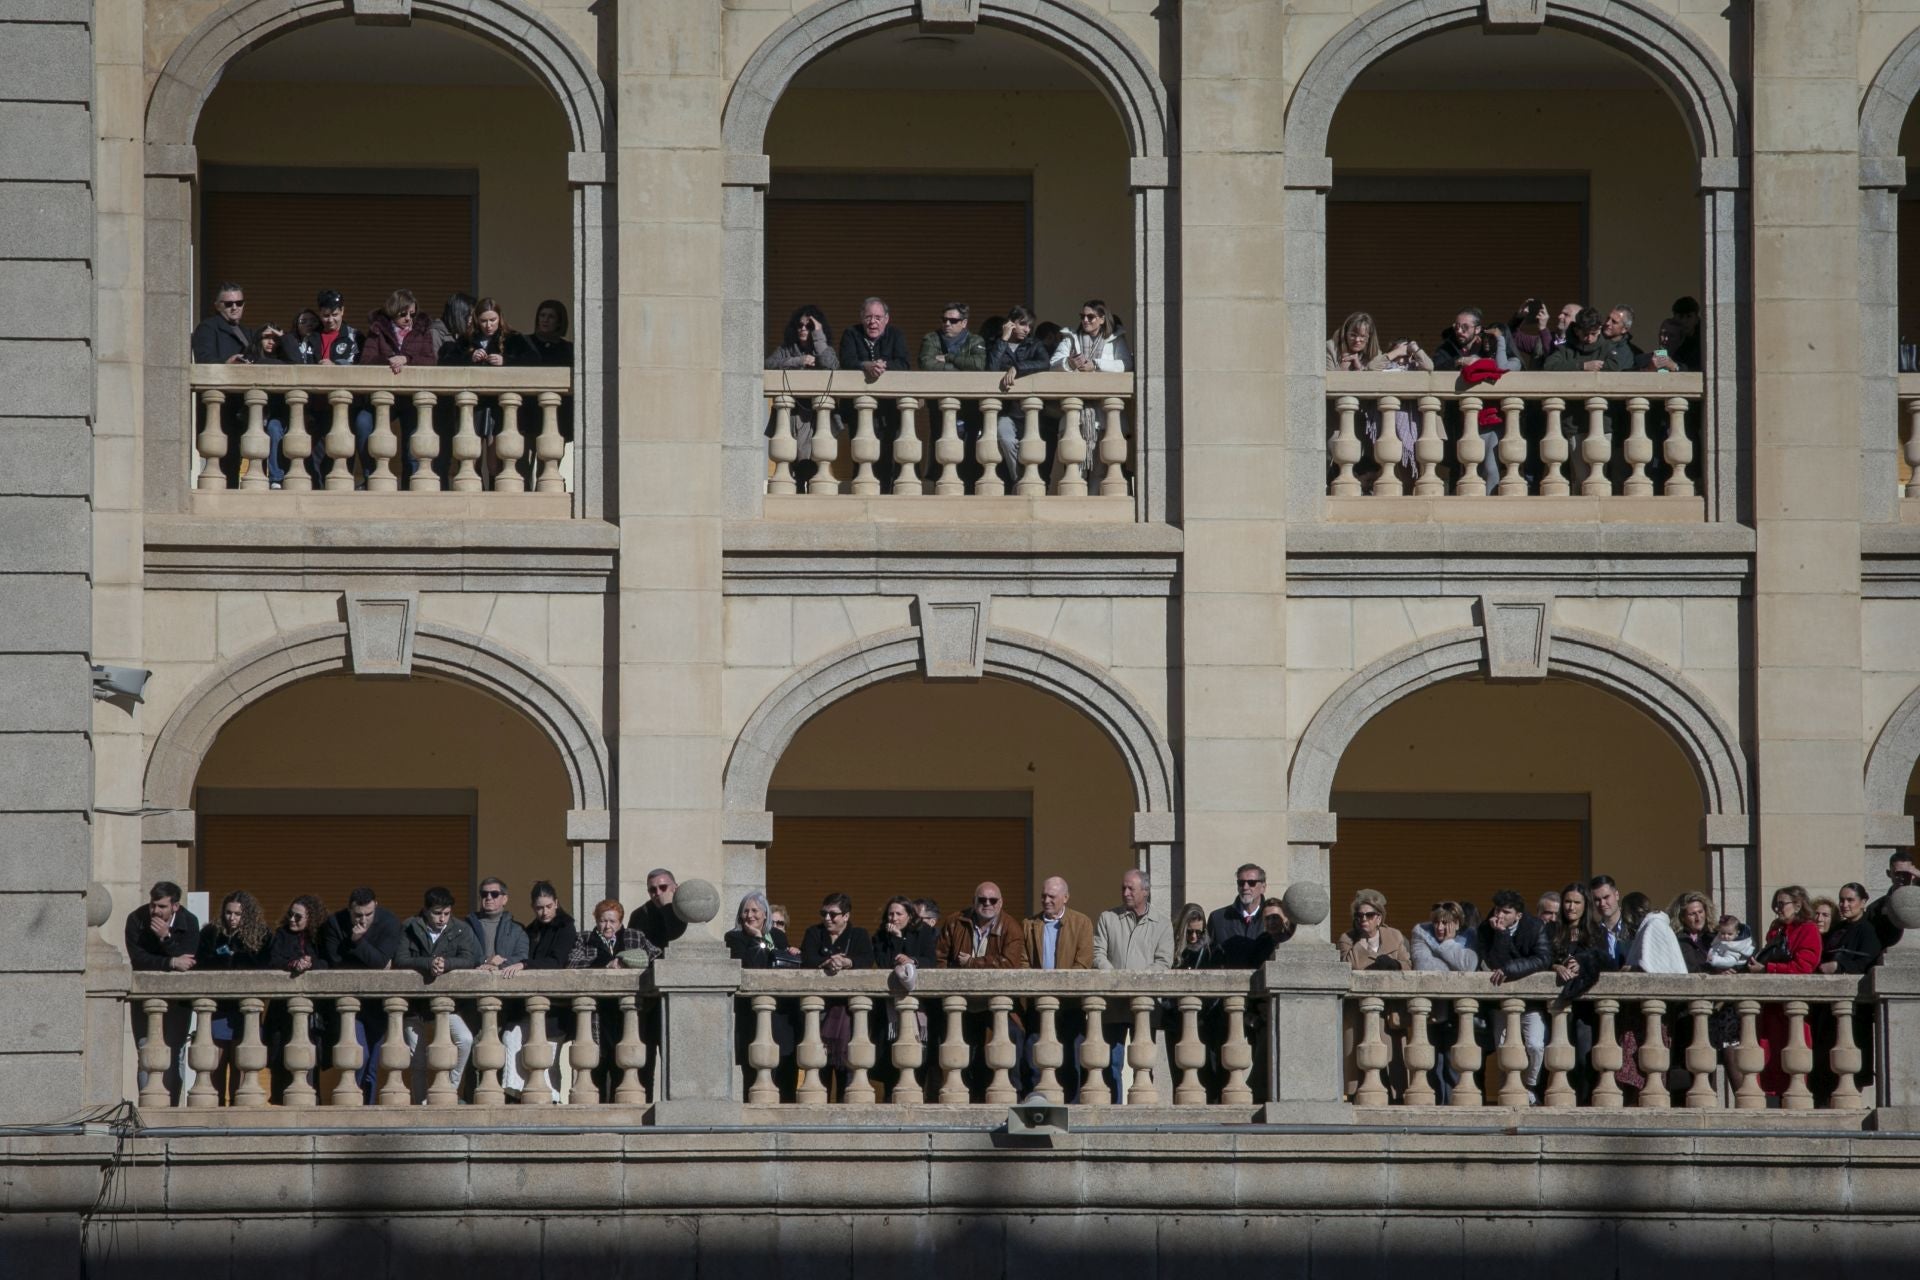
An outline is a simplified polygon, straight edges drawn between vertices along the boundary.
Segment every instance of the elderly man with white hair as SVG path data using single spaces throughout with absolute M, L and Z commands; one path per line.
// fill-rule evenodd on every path
M 1176 951 L 1170 922 L 1150 915 L 1151 887 L 1147 874 L 1131 868 L 1122 876 L 1122 905 L 1103 912 L 1094 928 L 1093 963 L 1096 970 L 1171 970 Z M 1131 1027 L 1130 1011 L 1111 1002 L 1101 1020 L 1111 1047 L 1111 1067 L 1115 1103 L 1124 1103 L 1128 1080 L 1124 1068 L 1126 1043 Z

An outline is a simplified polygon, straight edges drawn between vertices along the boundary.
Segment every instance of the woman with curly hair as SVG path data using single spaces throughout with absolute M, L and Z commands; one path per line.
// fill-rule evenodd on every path
M 266 967 L 272 933 L 251 893 L 239 889 L 224 898 L 218 917 L 202 931 L 194 965 L 196 971 L 256 970 Z M 229 1102 L 238 1078 L 232 1063 L 231 1046 L 242 1037 L 243 1026 L 238 1001 L 220 1001 L 213 1014 L 213 1039 L 220 1056 L 213 1073 L 222 1102 Z

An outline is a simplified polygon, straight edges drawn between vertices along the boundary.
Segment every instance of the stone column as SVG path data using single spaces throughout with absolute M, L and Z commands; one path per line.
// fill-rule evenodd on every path
M 1853 878 L 1863 843 L 1860 521 L 1858 122 L 1858 6 L 1813 0 L 1752 0 L 1753 223 L 1752 254 L 1755 518 L 1759 540 L 1754 579 L 1756 774 L 1761 897 L 1783 883 L 1830 884 Z
M 669 865 L 680 878 L 721 879 L 721 786 L 727 746 L 722 730 L 721 423 L 722 172 L 719 127 L 724 99 L 722 7 L 707 0 L 653 0 L 618 10 L 616 102 L 620 124 L 617 159 L 618 375 L 617 507 L 619 524 L 618 877 L 623 902 L 645 902 L 644 874 L 653 865 Z
M 1256 992 L 1267 1006 L 1267 1101 L 1260 1117 L 1265 1123 L 1288 1124 L 1352 1123 L 1352 1108 L 1345 1098 L 1342 1050 L 1342 1010 L 1352 971 L 1333 945 L 1310 935 L 1324 933 L 1330 898 L 1324 885 L 1304 881 L 1289 888 L 1284 899 L 1290 916 L 1302 926 L 1295 938 L 1277 948 L 1271 961 L 1256 975 Z
M 86 895 L 86 1000 L 85 1101 L 87 1106 L 110 1106 L 133 1096 L 127 1091 L 131 1074 L 126 1050 L 131 1043 L 126 1001 L 130 991 L 132 969 L 123 951 L 108 941 L 103 931 L 112 929 L 114 899 L 102 884 L 90 882 Z
M 1285 354 L 1274 338 L 1286 332 L 1289 284 L 1282 265 L 1281 192 L 1285 6 L 1265 0 L 1189 0 L 1180 7 L 1179 315 L 1168 319 L 1181 330 L 1177 425 L 1169 432 L 1181 458 L 1177 510 L 1186 538 L 1180 613 L 1183 652 L 1180 739 L 1185 898 L 1216 904 L 1231 897 L 1233 868 L 1249 860 L 1269 867 L 1286 840 L 1285 633 L 1286 436 L 1274 422 L 1285 401 Z
M 718 914 L 721 896 L 713 884 L 697 879 L 680 883 L 672 908 L 690 926 L 687 933 L 673 943 L 666 956 L 652 965 L 651 984 L 663 1003 L 662 1040 L 656 1083 L 654 1123 L 665 1125 L 724 1125 L 741 1123 L 744 1094 L 740 1065 L 735 1061 L 735 1020 L 741 965 L 729 956 L 724 945 L 704 927 Z
M 1881 964 L 1868 972 L 1866 986 L 1878 1001 L 1874 1064 L 1877 1109 L 1871 1118 L 1874 1129 L 1885 1131 L 1911 1131 L 1920 1128 L 1920 1026 L 1920 886 L 1896 890 L 1889 906 L 1893 915 L 1907 932 L 1901 942 L 1886 952 Z

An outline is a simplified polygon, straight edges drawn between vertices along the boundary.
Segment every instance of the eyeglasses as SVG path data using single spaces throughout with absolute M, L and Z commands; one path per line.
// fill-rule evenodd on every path
M 660 884 L 653 884 L 648 886 L 648 891 L 650 895 L 656 895 L 667 892 L 673 887 L 670 884 L 662 883 Z
M 488 899 L 499 898 L 503 898 L 507 896 L 506 891 L 495 889 L 493 890 L 482 890 L 480 897 Z
M 981 896 L 976 898 L 976 903 L 980 905 L 997 905 L 1002 900 L 998 897 Z
M 819 914 L 822 919 L 832 919 L 839 918 L 847 913 L 834 909 L 822 909 Z
M 245 299 L 227 299 L 219 301 L 217 305 L 223 308 L 231 308 L 244 307 L 245 303 Z
M 955 315 L 951 316 L 943 315 L 941 318 L 942 322 L 950 325 L 964 323 L 965 317 Z
M 1257 886 L 1265 883 L 1263 879 L 1252 879 L 1243 878 L 1236 880 L 1239 887 L 1248 887 Z

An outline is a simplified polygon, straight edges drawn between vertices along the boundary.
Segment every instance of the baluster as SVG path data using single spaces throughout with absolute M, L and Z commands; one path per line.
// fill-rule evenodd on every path
M 894 1006 L 898 1029 L 892 1048 L 892 1062 L 897 1076 L 890 1096 L 895 1104 L 918 1104 L 925 1102 L 925 1093 L 917 1073 L 924 1062 L 924 1046 L 919 1033 L 919 1001 L 913 995 L 895 997 Z
M 641 1033 L 639 996 L 626 995 L 619 998 L 622 1027 L 620 1037 L 613 1050 L 613 1064 L 622 1074 L 615 1088 L 613 1100 L 617 1105 L 644 1106 L 648 1101 L 648 1095 L 642 1076 L 648 1057 L 648 1049 Z
M 1127 1064 L 1133 1072 L 1126 1099 L 1128 1105 L 1156 1105 L 1160 1100 L 1160 1093 L 1154 1078 L 1153 1071 L 1156 1048 L 1152 1032 L 1151 1015 L 1156 1003 L 1151 996 L 1135 996 L 1132 1000 L 1133 1026 L 1127 1053 Z
M 1060 496 L 1080 497 L 1088 494 L 1088 456 L 1087 441 L 1083 426 L 1085 403 L 1080 397 L 1070 396 L 1062 398 L 1058 443 L 1056 447 L 1058 479 L 1055 492 Z
M 958 416 L 962 401 L 953 397 L 942 397 L 937 403 L 940 417 L 938 437 L 934 445 L 934 458 L 940 469 L 934 492 L 941 495 L 964 495 L 965 487 L 957 470 L 965 456 L 964 443 L 958 434 Z M 982 430 L 993 430 L 997 422 L 987 422 Z
M 833 396 L 821 395 L 814 398 L 815 427 L 811 440 L 811 455 L 815 465 L 815 471 L 807 486 L 808 494 L 839 494 L 839 481 L 833 476 L 833 468 L 839 456 L 839 442 L 834 433 L 834 411 L 837 403 Z
M 597 1003 L 593 996 L 573 996 L 572 1005 L 575 1017 L 574 1031 L 570 1044 L 570 1060 L 574 1075 L 569 1095 L 569 1104 L 574 1106 L 597 1105 L 601 1100 L 599 1087 L 593 1077 L 593 1071 L 601 1065 L 602 1051 L 596 1035 L 595 1018 Z
M 440 457 L 440 440 L 434 425 L 434 409 L 438 398 L 433 392 L 417 391 L 412 396 L 414 407 L 414 429 L 408 440 L 411 457 L 405 483 L 409 492 L 438 492 L 444 488 L 442 477 L 434 472 L 433 463 Z M 472 433 L 472 408 L 477 398 L 472 392 L 463 392 L 456 396 L 461 430 Z M 478 454 L 477 435 L 474 439 L 474 455 Z
M 851 1031 L 846 1050 L 849 1072 L 847 1082 L 843 1090 L 842 1101 L 849 1104 L 871 1104 L 877 1102 L 877 1093 L 869 1074 L 878 1057 L 870 1035 L 870 1018 L 873 1002 L 871 996 L 857 995 L 847 999 Z
M 1623 1093 L 1614 1076 L 1623 1064 L 1624 1056 L 1616 1028 L 1616 1018 L 1619 1008 L 1619 999 L 1603 997 L 1595 1000 L 1598 1022 L 1590 1060 L 1597 1079 L 1591 1095 L 1593 1106 L 1601 1108 L 1620 1108 L 1623 1104 Z
M 1663 486 L 1663 495 L 1673 497 L 1690 497 L 1695 495 L 1695 486 L 1686 469 L 1693 460 L 1693 445 L 1686 432 L 1686 411 L 1689 403 L 1684 397 L 1674 396 L 1665 401 L 1668 423 L 1663 449 L 1663 456 L 1669 468 L 1669 474 Z
M 1461 434 L 1455 450 L 1459 471 L 1454 490 L 1456 496 L 1486 496 L 1485 478 L 1480 474 L 1480 465 L 1485 460 L 1486 445 L 1480 434 L 1479 415 L 1484 402 L 1480 396 L 1466 395 L 1459 399 Z
M 187 1104 L 190 1108 L 219 1107 L 222 1101 L 215 1073 L 220 1063 L 220 1050 L 213 1037 L 213 1021 L 217 1002 L 208 998 L 197 998 L 192 1001 L 195 1022 L 187 1056 L 188 1063 L 196 1074 L 188 1095 Z
M 351 491 L 354 487 L 352 468 L 355 446 L 355 440 L 350 424 L 351 392 L 337 389 L 327 392 L 331 415 L 329 427 L 323 441 L 324 452 L 330 463 L 323 481 L 325 491 Z
M 1018 446 L 1018 459 L 1021 469 L 1016 488 L 1018 495 L 1027 497 L 1044 496 L 1046 492 L 1046 480 L 1041 473 L 1041 466 L 1045 458 L 1045 445 L 1041 435 L 1040 422 L 1043 400 L 1036 396 L 1027 396 L 1020 401 L 1024 418 Z
M 1478 1013 L 1480 1001 L 1472 996 L 1454 1000 L 1456 1018 L 1454 1042 L 1450 1049 L 1449 1058 L 1457 1079 L 1450 1092 L 1449 1105 L 1463 1107 L 1480 1107 L 1484 1101 L 1478 1075 L 1483 1063 L 1483 1053 L 1475 1037 L 1474 1021 Z
M 1424 395 L 1417 401 L 1421 419 L 1421 426 L 1415 449 L 1418 472 L 1412 489 L 1416 497 L 1439 497 L 1445 494 L 1445 484 L 1439 474 L 1439 468 L 1444 459 L 1445 441 L 1441 416 L 1441 401 L 1437 396 Z
M 537 470 L 535 488 L 538 493 L 565 492 L 566 482 L 560 470 L 566 443 L 561 433 L 559 411 L 563 396 L 559 392 L 545 391 L 538 395 L 542 416 L 541 430 L 535 442 L 535 455 Z
M 903 396 L 897 401 L 898 417 L 898 432 L 895 439 L 893 454 L 897 472 L 890 492 L 895 496 L 921 496 L 925 491 L 919 474 L 923 451 L 918 433 L 917 412 L 921 403 L 917 398 Z
M 363 1105 L 364 1097 L 356 1077 L 364 1064 L 365 1052 L 356 1035 L 360 1002 L 357 997 L 343 996 L 334 1000 L 339 1032 L 331 1056 L 332 1066 L 340 1073 L 329 1098 L 330 1105 L 355 1107 Z
M 1334 400 L 1337 419 L 1336 431 L 1330 445 L 1330 454 L 1338 470 L 1329 487 L 1330 496 L 1343 497 L 1360 496 L 1361 487 L 1353 468 L 1362 458 L 1362 446 L 1354 428 L 1359 405 L 1358 397 L 1343 394 Z
M 202 468 L 197 479 L 197 487 L 204 491 L 223 491 L 229 487 L 221 468 L 227 448 L 227 439 L 223 426 L 225 392 L 217 389 L 207 389 L 200 393 L 203 410 L 203 425 L 197 440 L 197 451 L 202 460 Z
M 851 456 L 856 465 L 856 471 L 851 484 L 851 492 L 857 496 L 879 495 L 880 486 L 872 468 L 879 458 L 880 448 L 874 425 L 874 417 L 878 402 L 874 396 L 862 394 L 855 397 L 856 428 L 851 443 Z
M 1740 1019 L 1740 1039 L 1735 1051 L 1735 1065 L 1742 1077 L 1735 1091 L 1734 1105 L 1737 1110 L 1764 1110 L 1767 1105 L 1766 1095 L 1759 1079 L 1766 1058 L 1758 1040 L 1757 1022 L 1761 1002 L 1756 1000 L 1739 1000 L 1736 1005 Z
M 1428 1034 L 1432 1001 L 1426 997 L 1410 997 L 1407 1003 L 1408 1025 L 1403 1053 L 1407 1072 L 1407 1081 L 1403 1096 L 1404 1104 L 1411 1106 L 1435 1105 L 1436 1095 L 1430 1074 L 1437 1063 L 1437 1054 Z
M 165 1041 L 165 1022 L 168 1001 L 158 998 L 144 999 L 141 1006 L 146 1018 L 146 1033 L 138 1054 L 140 1068 L 146 1073 L 146 1082 L 140 1089 L 139 1106 L 170 1109 L 174 1104 L 166 1082 L 174 1050 Z
M 946 1031 L 938 1052 L 938 1064 L 944 1075 L 938 1096 L 939 1103 L 968 1103 L 971 1099 L 963 1074 L 969 1062 L 970 1054 L 965 1039 L 963 1022 L 967 1004 L 964 996 L 947 996 L 941 1001 L 946 1017 Z
M 1011 997 L 996 995 L 989 998 L 990 1037 L 984 1051 L 983 1059 L 991 1074 L 983 1097 L 988 1104 L 1011 1104 L 1019 1099 L 1011 1081 L 1010 1073 L 1016 1062 L 1017 1055 L 1010 1032 Z
M 256 997 L 243 997 L 240 1002 L 243 1034 L 230 1051 L 235 1075 L 232 1104 L 236 1106 L 264 1106 L 268 1101 L 267 1090 L 262 1086 L 260 1075 L 267 1067 L 267 1051 L 261 1035 L 261 1023 L 266 1001 Z
M 799 1072 L 795 1099 L 802 1104 L 820 1104 L 828 1101 L 828 1092 L 823 1082 L 822 1071 L 827 1066 L 827 1053 L 821 1033 L 821 1022 L 825 1004 L 824 997 L 806 994 L 800 1002 L 803 1018 L 803 1031 L 795 1054 Z
M 1103 1017 L 1107 999 L 1102 996 L 1084 996 L 1082 1000 L 1083 1019 L 1086 1029 L 1080 1048 L 1081 1085 L 1075 1101 L 1080 1105 L 1106 1105 L 1112 1102 L 1112 1094 L 1105 1077 L 1110 1061 L 1109 1049 L 1104 1038 Z
M 365 450 L 371 460 L 365 482 L 366 490 L 374 492 L 396 492 L 400 486 L 394 462 L 398 452 L 398 440 L 392 424 L 392 408 L 395 397 L 391 390 L 375 390 L 370 397 L 373 413 L 373 424 Z
M 1497 1098 L 1500 1105 L 1510 1107 L 1527 1107 L 1531 1102 L 1524 1079 L 1527 1062 L 1523 1031 L 1524 999 L 1509 996 L 1501 999 L 1502 1035 L 1495 1057 L 1502 1076 Z
M 1123 423 L 1124 400 L 1119 397 L 1104 397 L 1101 405 L 1104 422 L 1099 441 L 1098 457 L 1105 470 L 1099 486 L 1101 496 L 1124 495 L 1129 491 L 1123 467 L 1129 450 Z
M 524 493 L 526 489 L 526 482 L 520 471 L 520 462 L 526 453 L 527 443 L 519 425 L 519 414 L 523 401 L 521 392 L 502 392 L 499 398 L 500 426 L 494 441 L 494 453 L 499 467 L 494 481 L 496 492 Z M 786 492 L 793 492 L 790 484 Z
M 1521 471 L 1526 459 L 1526 443 L 1521 431 L 1521 419 L 1525 401 L 1516 395 L 1501 399 L 1501 409 L 1504 416 L 1503 433 L 1496 447 L 1496 456 L 1502 468 L 1502 474 L 1496 486 L 1497 496 L 1526 496 L 1527 484 Z
M 1812 1048 L 1807 1042 L 1807 1024 L 1808 1002 L 1804 1000 L 1791 1000 L 1785 1006 L 1788 1022 L 1786 1040 L 1780 1051 L 1780 1065 L 1789 1077 L 1788 1086 L 1782 1097 L 1782 1109 L 1796 1111 L 1813 1109 L 1815 1104 L 1808 1082 L 1814 1059 Z
M 747 1063 L 757 1073 L 748 1089 L 747 1100 L 749 1104 L 770 1105 L 780 1102 L 779 1089 L 774 1077 L 774 1071 L 779 1062 L 779 1047 L 773 1032 L 773 1017 L 777 1001 L 772 995 L 754 995 L 750 1001 L 755 1018 L 753 1038 L 748 1048 Z
M 1685 1066 L 1691 1074 L 1691 1083 L 1685 1098 L 1685 1106 L 1697 1109 L 1718 1109 L 1722 1104 L 1714 1080 L 1719 1055 L 1711 1043 L 1710 1021 L 1714 1002 L 1704 999 L 1692 999 L 1687 1002 L 1692 1031 L 1689 1044 L 1684 1055 Z
M 1629 431 L 1623 445 L 1623 455 L 1630 469 L 1623 486 L 1625 496 L 1652 496 L 1654 489 L 1653 483 L 1646 473 L 1646 465 L 1653 459 L 1652 445 L 1646 431 L 1646 418 L 1649 402 L 1646 397 L 1636 396 L 1628 398 Z
M 288 1039 L 282 1050 L 282 1065 L 290 1075 L 282 1093 L 283 1104 L 289 1107 L 312 1107 L 318 1102 L 312 1074 L 318 1059 L 317 1049 L 310 1036 L 311 1020 L 314 1009 L 313 1001 L 305 996 L 291 996 L 287 1002 L 290 1027 Z
M 772 396 L 773 431 L 769 444 L 769 455 L 773 465 L 765 492 L 771 495 L 796 493 L 796 487 L 792 472 L 792 465 L 797 459 L 797 442 L 793 432 L 792 414 L 796 401 L 792 395 L 782 392 Z
M 1183 995 L 1178 1001 L 1180 1017 L 1180 1035 L 1173 1049 L 1173 1066 L 1181 1072 L 1173 1092 L 1173 1100 L 1176 1105 L 1205 1105 L 1207 1101 L 1206 1091 L 1200 1080 L 1200 1071 L 1206 1061 L 1206 1051 L 1199 1028 L 1200 997 Z
M 976 496 L 1000 496 L 1005 494 L 1005 484 L 999 470 L 1001 455 L 998 437 L 998 422 L 1004 403 L 999 397 L 985 397 L 980 402 L 981 424 L 976 443 L 975 457 L 983 472 L 975 485 Z
M 1052 1104 L 1064 1103 L 1064 1094 L 1058 1078 L 1058 1068 L 1064 1063 L 1064 1050 L 1057 1033 L 1057 1015 L 1060 998 L 1053 996 L 1036 997 L 1034 1005 L 1039 1026 L 1032 1052 L 1032 1058 L 1036 1071 L 1036 1081 L 1033 1092 Z
M 1651 1109 L 1669 1108 L 1671 1104 L 1666 1076 L 1671 1064 L 1671 1051 L 1665 1041 L 1664 1020 L 1667 1004 L 1663 999 L 1642 999 L 1643 1028 L 1636 1056 L 1637 1065 L 1644 1079 L 1637 1101 L 1637 1107 Z
M 1604 397 L 1588 397 L 1584 402 L 1588 417 L 1587 430 L 1581 442 L 1580 454 L 1585 470 L 1580 492 L 1585 496 L 1613 496 L 1612 484 L 1606 473 L 1612 454 L 1612 444 L 1607 432 L 1605 413 L 1607 403 Z
M 264 428 L 264 412 L 268 397 L 265 389 L 249 388 L 242 394 L 246 410 L 246 421 L 239 444 L 243 473 L 239 485 L 240 489 L 248 491 L 267 490 L 270 484 L 266 461 L 271 450 L 271 441 Z
M 450 1106 L 458 1103 L 458 1082 L 454 1075 L 458 1059 L 458 1051 L 453 1039 L 451 1023 L 454 1012 L 454 1000 L 447 996 L 435 996 L 429 1002 L 433 1020 L 432 1038 L 426 1053 L 430 1076 L 426 1097 L 427 1106 Z
M 1575 1065 L 1576 1052 L 1569 1035 L 1569 1011 L 1567 1007 L 1557 1005 L 1552 1012 L 1552 1023 L 1548 1042 L 1543 1057 L 1543 1064 L 1549 1074 L 1543 1097 L 1544 1105 L 1551 1107 L 1570 1107 L 1577 1105 L 1577 1096 L 1571 1085 L 1569 1076 Z
M 456 431 L 450 447 L 454 468 L 449 487 L 454 492 L 479 492 L 484 488 L 483 480 L 477 465 L 483 447 L 475 427 L 475 414 L 479 396 L 471 390 L 463 390 L 456 393 L 457 422 Z M 421 466 L 422 474 L 429 470 L 424 461 Z
M 1397 396 L 1381 396 L 1377 402 L 1377 416 L 1378 428 L 1374 443 L 1374 457 L 1379 467 L 1379 473 L 1374 479 L 1369 491 L 1371 496 L 1405 496 L 1405 487 L 1398 473 L 1398 468 L 1405 451 L 1397 431 L 1397 418 L 1402 402 Z
M 1570 456 L 1569 442 L 1563 429 L 1564 398 L 1552 396 L 1544 399 L 1542 403 L 1545 416 L 1545 428 L 1540 447 L 1543 470 L 1539 491 L 1541 496 L 1556 497 L 1568 496 L 1572 490 L 1563 469 Z
M 1853 1025 L 1855 1013 L 1853 1002 L 1846 1000 L 1836 1000 L 1830 1004 L 1835 1030 L 1835 1040 L 1829 1054 L 1829 1066 L 1837 1079 L 1827 1101 L 1828 1108 L 1838 1110 L 1860 1108 L 1862 1099 L 1855 1077 L 1863 1066 L 1863 1054 L 1854 1038 Z
M 307 492 L 312 490 L 312 479 L 306 467 L 315 443 L 307 427 L 307 407 L 311 394 L 305 389 L 295 388 L 287 391 L 284 396 L 288 412 L 287 430 L 282 442 L 282 453 L 286 460 L 286 471 L 282 487 L 289 491 Z
M 1361 1106 L 1385 1106 L 1389 1100 L 1383 1073 L 1391 1059 L 1390 1049 L 1384 1038 L 1382 1015 L 1386 1001 L 1380 996 L 1366 996 L 1361 999 L 1362 1029 L 1354 1050 L 1355 1065 L 1362 1072 L 1354 1098 L 1354 1104 Z
M 506 1054 L 499 1027 L 499 1016 L 503 1001 L 499 996 L 486 995 L 478 998 L 477 1005 L 480 1021 L 479 1031 L 474 1038 L 470 1056 L 475 1075 L 472 1099 L 474 1105 L 503 1105 L 506 1099 L 500 1076 L 506 1064 Z
M 545 996 L 531 996 L 526 999 L 527 1032 L 521 1053 L 525 1083 L 520 1100 L 522 1105 L 541 1106 L 550 1105 L 555 1101 L 550 1071 L 557 1057 L 557 1046 L 547 1037 L 547 1019 L 552 1000 Z
M 1250 1105 L 1254 1099 L 1248 1081 L 1253 1061 L 1253 1051 L 1246 1032 L 1246 996 L 1226 996 L 1224 1003 L 1227 1020 L 1227 1027 L 1220 1053 L 1221 1068 L 1228 1074 L 1221 1090 L 1221 1104 L 1226 1105 Z
M 1903 496 L 1910 498 L 1920 498 L 1920 396 L 1905 401 L 1908 423 L 1904 445 L 1904 458 L 1910 472 Z
M 404 997 L 390 996 L 383 999 L 383 1008 L 387 1018 L 386 1033 L 377 1058 L 379 1085 L 376 1096 L 379 1105 L 410 1106 L 411 1096 L 408 1080 L 411 1053 L 406 1044 L 404 1033 L 404 1024 L 409 1002 Z

